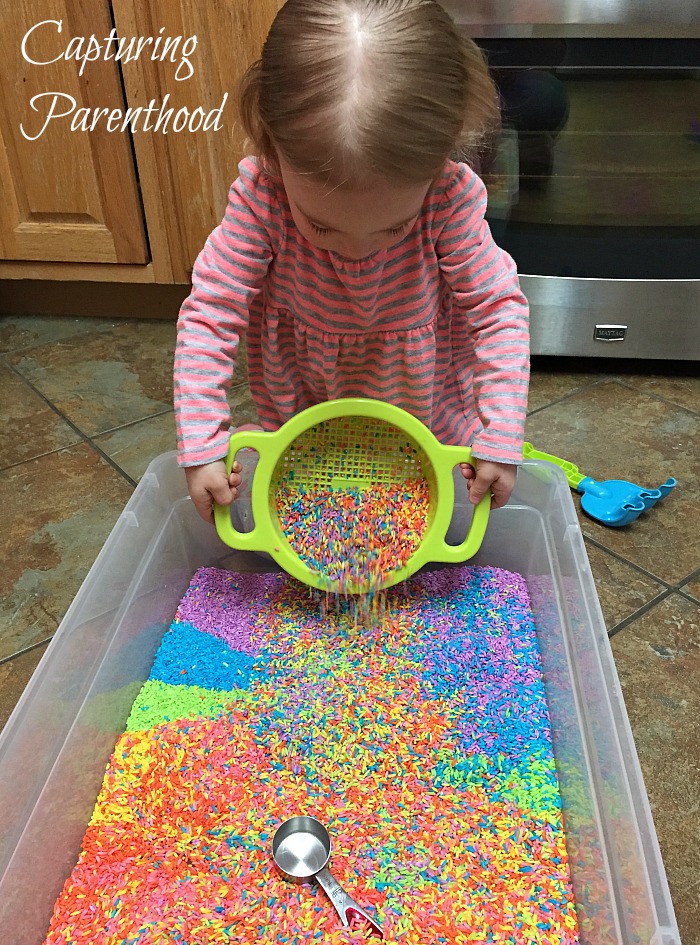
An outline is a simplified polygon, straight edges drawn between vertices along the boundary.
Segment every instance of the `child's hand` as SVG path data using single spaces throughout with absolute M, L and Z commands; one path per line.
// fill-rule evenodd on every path
M 230 505 L 238 496 L 238 491 L 241 485 L 241 465 L 237 460 L 233 464 L 231 474 L 227 477 L 225 464 L 223 460 L 219 460 L 212 463 L 199 466 L 185 468 L 188 491 L 198 513 L 205 520 L 214 525 L 213 502 L 226 506 Z M 239 426 L 236 432 L 253 430 L 258 431 L 263 429 L 260 425 L 251 423 Z
M 491 503 L 491 509 L 500 508 L 506 504 L 515 486 L 517 475 L 517 467 L 513 465 L 482 460 L 477 460 L 476 469 L 470 464 L 461 464 L 461 470 L 467 481 L 470 502 L 476 504 L 490 491 L 492 496 Z
M 219 460 L 212 463 L 200 466 L 186 468 L 185 471 L 189 493 L 199 515 L 206 521 L 214 524 L 213 504 L 214 500 L 221 505 L 227 506 L 231 504 L 237 496 L 241 481 L 240 471 L 241 467 L 240 463 L 234 462 L 231 473 L 228 477 L 224 460 Z

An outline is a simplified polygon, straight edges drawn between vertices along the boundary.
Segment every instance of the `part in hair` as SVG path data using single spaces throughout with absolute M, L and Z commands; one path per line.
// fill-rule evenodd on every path
M 455 151 L 467 160 L 498 124 L 498 98 L 479 47 L 460 34 L 446 11 L 434 0 L 287 0 L 276 16 L 259 59 L 247 71 L 242 81 L 240 101 L 241 118 L 251 149 L 272 173 L 279 172 L 279 155 L 296 171 L 339 187 L 373 177 L 407 181 L 431 180 Z

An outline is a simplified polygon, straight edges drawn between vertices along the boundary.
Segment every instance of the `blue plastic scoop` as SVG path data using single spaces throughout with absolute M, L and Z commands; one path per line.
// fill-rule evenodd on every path
M 601 523 L 611 526 L 621 526 L 629 524 L 638 518 L 641 513 L 651 508 L 677 485 L 677 481 L 671 477 L 657 489 L 647 489 L 626 480 L 608 480 L 600 482 L 580 473 L 578 467 L 569 461 L 537 450 L 531 444 L 526 442 L 523 448 L 524 457 L 548 461 L 562 468 L 566 475 L 570 486 L 582 495 L 581 506 L 587 514 Z

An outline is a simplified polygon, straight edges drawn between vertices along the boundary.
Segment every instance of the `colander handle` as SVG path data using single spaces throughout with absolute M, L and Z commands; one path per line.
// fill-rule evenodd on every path
M 232 433 L 225 462 L 227 471 L 230 474 L 235 457 L 239 450 L 250 447 L 258 452 L 260 459 L 253 478 L 252 502 L 255 525 L 251 532 L 242 532 L 235 528 L 231 520 L 230 507 L 214 503 L 214 517 L 218 535 L 226 544 L 238 550 L 259 551 L 271 551 L 275 542 L 275 538 L 267 504 L 267 495 L 260 501 L 257 496 L 256 482 L 261 472 L 263 457 L 267 455 L 274 444 L 276 434 L 259 430 L 245 430 Z
M 473 514 L 469 529 L 464 541 L 457 545 L 449 545 L 443 538 L 438 540 L 431 549 L 431 556 L 434 561 L 453 563 L 461 563 L 472 557 L 479 549 L 483 541 L 489 517 L 491 501 L 491 493 L 487 493 L 474 508 Z M 439 444 L 439 452 L 444 455 L 444 462 L 449 465 L 450 472 L 457 464 L 466 463 L 473 463 L 470 447 L 449 446 Z

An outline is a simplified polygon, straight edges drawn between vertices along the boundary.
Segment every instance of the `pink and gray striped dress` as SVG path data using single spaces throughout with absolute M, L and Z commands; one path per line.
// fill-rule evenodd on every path
M 399 243 L 356 262 L 310 244 L 296 229 L 283 187 L 267 175 L 254 158 L 244 159 L 232 187 L 224 219 L 208 239 L 194 266 L 191 292 L 180 310 L 174 372 L 179 461 L 184 467 L 204 464 L 226 456 L 231 418 L 227 401 L 240 337 L 246 336 L 250 387 L 263 429 L 272 430 L 309 405 L 340 397 L 371 397 L 399 405 L 423 421 L 444 444 L 471 445 L 475 457 L 509 463 L 521 461 L 529 370 L 528 310 L 512 259 L 494 243 L 484 217 L 487 197 L 483 183 L 467 165 L 449 162 L 427 195 L 419 219 Z

